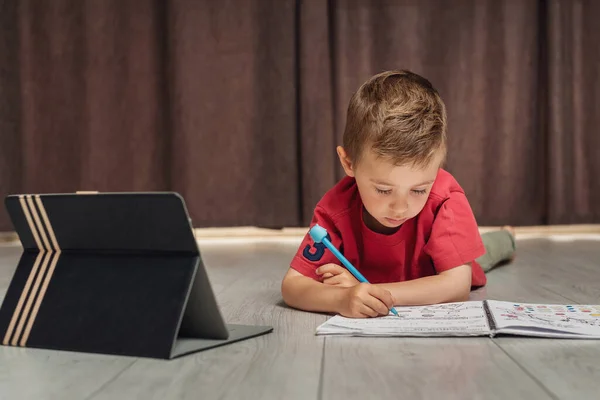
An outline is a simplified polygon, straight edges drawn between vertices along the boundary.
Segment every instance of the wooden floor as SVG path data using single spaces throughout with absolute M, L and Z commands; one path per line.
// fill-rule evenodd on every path
M 345 399 L 387 398 L 402 399 L 598 399 L 600 389 L 600 341 L 518 338 L 357 338 L 315 337 L 314 330 L 327 316 L 293 310 L 281 304 L 280 281 L 295 250 L 295 244 L 259 244 L 203 245 L 202 252 L 222 311 L 228 323 L 266 324 L 274 326 L 274 333 L 170 361 L 165 361 L 18 348 L 0 347 L 0 399 Z M 556 241 L 545 239 L 520 240 L 518 256 L 514 263 L 490 272 L 488 287 L 473 293 L 472 297 L 524 302 L 574 303 L 600 303 L 600 242 L 596 240 Z M 3 298 L 21 251 L 20 247 L 0 247 L 0 298 Z

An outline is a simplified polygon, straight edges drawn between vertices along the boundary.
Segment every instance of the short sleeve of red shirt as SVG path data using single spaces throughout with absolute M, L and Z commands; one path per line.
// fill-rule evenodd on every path
M 438 273 L 460 266 L 473 261 L 485 253 L 485 248 L 483 244 L 473 212 L 464 193 L 455 190 L 442 204 L 436 214 L 432 227 L 431 234 L 423 251 L 430 256 Z
M 336 256 L 321 243 L 315 243 L 308 231 L 298 249 L 298 250 L 291 263 L 291 267 L 302 274 L 317 280 L 319 277 L 314 271 L 322 265 L 337 262 Z M 340 249 L 342 240 L 340 234 L 336 228 L 332 219 L 325 211 L 322 207 L 317 206 L 313 215 L 309 230 L 316 224 L 318 224 L 327 230 L 329 240 L 336 248 Z

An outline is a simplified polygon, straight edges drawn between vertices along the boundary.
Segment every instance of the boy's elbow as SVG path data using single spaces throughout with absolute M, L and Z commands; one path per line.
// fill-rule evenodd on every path
M 442 303 L 461 302 L 468 301 L 470 297 L 470 288 L 466 290 L 462 288 L 453 291 L 451 295 L 447 296 L 447 298 L 442 301 Z
M 290 269 L 283 279 L 280 288 L 282 297 L 285 304 L 291 307 L 295 307 L 296 305 L 295 303 L 296 293 L 298 290 L 297 286 L 299 273 L 297 271 Z
M 457 301 L 461 302 L 464 301 L 468 301 L 470 297 L 471 287 L 471 278 L 470 276 L 468 277 L 470 278 L 461 280 L 457 285 L 456 298 L 457 299 L 453 301 Z
M 283 300 L 286 305 L 291 307 L 290 300 L 290 284 L 289 282 L 290 280 L 287 276 L 283 278 L 281 285 L 281 293 Z
M 455 301 L 459 302 L 468 301 L 470 298 L 470 287 L 465 290 L 464 289 L 459 292 Z
M 469 263 L 465 265 L 461 266 L 443 273 L 447 280 L 447 284 L 453 289 L 446 291 L 450 294 L 448 299 L 444 300 L 447 302 L 457 302 L 468 301 L 470 297 L 472 276 L 471 273 L 471 267 Z
M 468 279 L 463 280 L 459 285 L 459 289 L 457 295 L 458 300 L 455 301 L 468 301 L 470 297 L 471 287 L 471 278 L 469 275 Z
M 289 279 L 287 275 L 282 279 L 280 290 L 281 290 L 281 294 L 283 298 L 283 301 L 289 306 L 288 302 L 289 296 Z

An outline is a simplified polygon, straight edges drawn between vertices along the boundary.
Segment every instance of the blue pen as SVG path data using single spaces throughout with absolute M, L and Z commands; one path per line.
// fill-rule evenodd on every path
M 310 229 L 309 233 L 312 239 L 317 243 L 323 243 L 342 263 L 352 274 L 359 282 L 369 283 L 365 277 L 339 252 L 327 238 L 327 233 L 326 229 L 317 224 Z M 397 312 L 393 306 L 390 311 L 395 315 L 399 316 Z

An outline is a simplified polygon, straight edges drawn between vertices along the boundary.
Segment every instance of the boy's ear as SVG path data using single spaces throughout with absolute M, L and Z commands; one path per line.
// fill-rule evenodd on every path
M 339 158 L 342 166 L 346 174 L 351 177 L 354 177 L 353 165 L 343 147 L 339 146 L 336 149 Z

